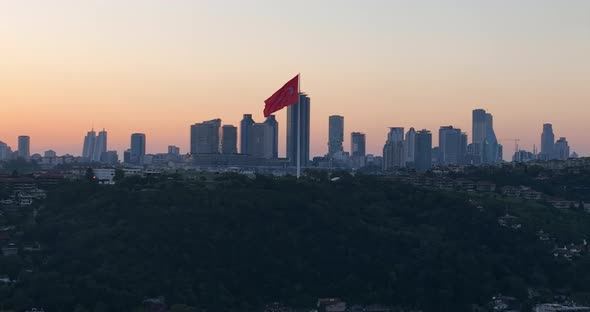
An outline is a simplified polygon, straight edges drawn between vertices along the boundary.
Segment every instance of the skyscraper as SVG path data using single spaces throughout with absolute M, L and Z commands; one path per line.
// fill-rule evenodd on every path
M 552 124 L 547 123 L 543 125 L 543 131 L 541 137 L 541 153 L 540 158 L 544 160 L 549 160 L 555 158 L 554 151 L 555 137 L 553 131 Z
M 244 114 L 242 120 L 240 124 L 240 153 L 243 154 L 249 154 L 248 148 L 249 138 L 249 131 L 251 126 L 255 123 L 253 119 L 251 114 Z
M 415 138 L 415 168 L 417 172 L 424 172 L 430 170 L 432 166 L 432 135 L 430 131 L 424 129 L 417 132 Z
M 387 141 L 383 148 L 383 171 L 391 171 L 397 168 L 402 168 L 406 166 L 405 159 L 404 142 L 399 142 Z
M 387 141 L 398 142 L 404 141 L 404 128 L 402 127 L 390 127 L 389 130 L 387 138 Z
M 499 147 L 493 126 L 493 116 L 488 113 L 485 120 L 485 136 L 480 148 L 481 152 L 481 159 L 482 163 L 492 164 L 497 162 L 499 153 Z
M 467 133 L 463 132 L 462 134 L 461 132 L 460 149 L 460 155 L 459 164 L 465 164 L 468 162 L 466 162 L 468 151 L 468 137 Z
M 92 130 L 88 132 L 84 139 L 84 143 L 83 148 L 82 157 L 88 161 L 91 161 L 94 154 L 94 149 L 96 145 L 96 134 L 94 130 Z
M 336 153 L 343 152 L 344 125 L 344 116 L 334 115 L 329 117 L 329 127 L 328 150 L 328 155 L 331 156 Z
M 353 158 L 358 157 L 364 157 L 366 154 L 366 136 L 364 133 L 356 132 L 352 132 L 351 135 L 351 155 Z
M 269 159 L 274 158 L 274 145 L 275 131 L 274 127 L 269 124 L 265 122 L 266 123 L 257 123 L 253 124 L 250 128 L 248 147 L 250 155 L 254 157 L 264 158 Z
M 1 141 L 0 142 L 0 160 L 5 160 L 9 158 L 9 154 L 11 153 L 10 147 L 5 143 Z
M 486 136 L 486 130 L 487 126 L 486 125 L 487 115 L 485 110 L 481 109 L 476 109 L 472 111 L 472 143 L 477 144 L 481 144 Z
M 439 130 L 439 154 L 437 158 L 441 165 L 459 165 L 461 162 L 461 130 L 453 127 L 454 126 L 441 126 Z
M 304 167 L 308 165 L 310 152 L 310 98 L 304 94 L 300 94 L 299 103 L 291 105 L 287 107 L 287 136 L 286 153 L 290 166 L 297 166 L 298 129 L 299 129 L 300 141 L 300 158 L 301 166 Z
M 406 133 L 405 144 L 405 154 L 406 162 L 407 164 L 411 164 L 412 167 L 414 162 L 415 148 L 415 137 L 416 133 L 414 128 L 410 128 Z
M 103 130 L 99 132 L 97 138 L 96 136 L 95 145 L 92 156 L 92 161 L 99 162 L 101 159 L 101 155 L 107 151 L 107 133 L 103 128 Z
M 146 151 L 146 138 L 145 134 L 141 133 L 133 133 L 131 136 L 131 146 L 129 158 L 129 162 L 134 164 L 143 165 Z
M 265 121 L 264 123 L 271 127 L 272 131 L 272 143 L 271 147 L 272 153 L 272 157 L 270 157 L 275 159 L 278 158 L 278 146 L 279 130 L 279 126 L 278 122 L 275 117 L 275 115 L 269 115 Z
M 237 154 L 237 128 L 232 125 L 223 125 L 222 129 L 221 150 L 222 154 Z
M 30 137 L 28 136 L 19 136 L 18 139 L 18 157 L 25 159 L 29 159 L 30 157 Z
M 95 131 L 93 129 L 87 132 L 87 134 L 84 139 L 84 142 L 82 156 L 85 160 L 92 162 L 100 162 L 103 153 L 107 152 L 107 132 L 103 129 L 97 136 Z
M 352 132 L 351 135 L 351 159 L 354 167 L 359 168 L 365 166 L 366 144 L 366 137 L 364 133 L 356 132 Z
M 562 137 L 554 143 L 554 154 L 556 159 L 563 160 L 567 160 L 570 156 L 570 148 L 567 139 L 564 137 Z
M 132 163 L 131 156 L 131 149 L 128 149 L 124 151 L 123 156 L 123 161 L 128 164 Z
M 389 127 L 390 130 L 387 136 L 387 139 L 383 149 L 383 167 L 384 171 L 389 171 L 395 168 L 400 168 L 405 167 L 406 163 L 406 155 L 407 153 L 405 148 L 404 131 L 404 127 Z
M 190 145 L 190 154 L 219 154 L 220 148 L 220 135 L 219 135 L 221 124 L 221 119 L 212 119 L 214 120 L 204 121 L 204 122 L 195 124 L 191 126 Z

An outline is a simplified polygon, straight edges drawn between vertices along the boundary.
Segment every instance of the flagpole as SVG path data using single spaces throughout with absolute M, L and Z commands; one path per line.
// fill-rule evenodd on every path
M 298 99 L 297 106 L 298 106 L 297 131 L 297 176 L 298 180 L 300 178 L 301 170 L 301 156 L 300 152 L 301 146 L 301 93 L 300 74 L 298 74 L 298 91 L 297 95 Z

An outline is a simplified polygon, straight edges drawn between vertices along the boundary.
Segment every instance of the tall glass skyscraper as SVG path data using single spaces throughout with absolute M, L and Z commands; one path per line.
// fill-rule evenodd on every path
M 390 127 L 386 142 L 383 148 L 383 167 L 384 171 L 388 171 L 392 170 L 396 168 L 401 168 L 406 166 L 406 155 L 404 135 L 404 127 Z
M 563 160 L 567 160 L 570 156 L 570 148 L 567 139 L 564 137 L 562 137 L 554 143 L 554 154 L 556 159 Z
M 297 136 L 298 124 L 300 124 L 300 131 L 299 133 L 301 142 L 300 143 L 300 158 L 301 166 L 304 167 L 308 165 L 310 157 L 310 98 L 305 94 L 300 94 L 300 103 L 291 105 L 287 107 L 287 136 L 286 153 L 290 166 L 297 166 L 297 145 L 298 140 Z
M 337 115 L 329 116 L 329 126 L 328 151 L 328 155 L 333 155 L 339 152 L 343 152 L 344 125 L 344 117 Z
M 485 110 L 481 109 L 475 109 L 472 113 L 472 143 L 477 144 L 481 144 L 486 136 L 486 123 L 487 115 Z
M 486 123 L 485 136 L 484 140 L 481 145 L 481 149 L 482 163 L 486 163 L 491 164 L 496 163 L 498 160 L 499 147 L 498 143 L 493 126 L 493 116 L 490 114 L 486 114 Z
M 221 150 L 221 154 L 237 154 L 237 128 L 232 125 L 225 125 L 222 127 Z
M 103 153 L 106 153 L 107 149 L 107 133 L 103 128 L 103 130 L 99 132 L 97 137 L 96 138 L 95 145 L 92 156 L 92 161 L 99 162 L 101 161 L 101 157 Z
M 83 149 L 82 156 L 85 160 L 90 161 L 91 161 L 94 154 L 94 149 L 96 145 L 96 132 L 93 130 L 87 132 L 87 134 L 84 139 Z
M 5 143 L 1 141 L 0 142 L 0 160 L 4 160 L 8 159 L 10 151 L 10 147 Z
M 554 159 L 555 157 L 554 152 L 555 136 L 553 132 L 552 124 L 547 123 L 543 125 L 543 131 L 541 137 L 541 153 L 540 158 L 546 160 Z
M 83 149 L 82 156 L 85 160 L 92 162 L 100 162 L 102 154 L 107 151 L 107 132 L 103 129 L 97 136 L 95 131 L 93 129 L 87 132 L 87 134 L 84 139 Z
M 366 154 L 366 137 L 364 133 L 356 132 L 352 132 L 351 135 L 351 155 L 353 158 L 358 157 L 364 157 Z
M 480 162 L 485 163 L 496 163 L 498 160 L 499 150 L 498 152 L 499 147 L 493 126 L 493 116 L 482 109 L 477 109 L 472 112 L 473 119 L 472 120 L 472 151 L 478 154 L 471 157 L 478 157 Z
M 146 138 L 145 134 L 141 133 L 133 133 L 131 136 L 131 146 L 129 158 L 130 163 L 141 165 L 143 165 L 146 151 Z
M 413 164 L 414 162 L 415 148 L 415 138 L 416 132 L 414 128 L 410 128 L 406 133 L 405 142 L 404 149 L 405 147 L 405 153 L 406 163 L 409 164 Z
M 264 123 L 270 127 L 271 127 L 272 131 L 272 143 L 271 145 L 272 157 L 270 157 L 275 159 L 278 158 L 278 146 L 279 126 L 278 122 L 276 119 L 275 115 L 272 115 L 268 116 Z
M 25 159 L 29 159 L 30 157 L 30 137 L 28 136 L 24 136 L 24 135 L 18 137 L 18 157 Z
M 220 137 L 221 119 L 215 119 L 206 121 L 192 125 L 190 135 L 190 154 L 219 154 L 220 150 Z
M 248 146 L 249 142 L 249 135 L 251 126 L 256 122 L 252 119 L 252 114 L 244 114 L 242 120 L 240 124 L 240 153 L 243 154 L 250 154 Z
M 424 172 L 430 170 L 432 167 L 432 135 L 430 131 L 424 129 L 416 133 L 415 140 L 415 168 L 417 172 Z
M 439 152 L 438 159 L 440 164 L 445 165 L 459 165 L 461 160 L 461 129 L 454 128 L 453 126 L 441 126 L 439 130 Z

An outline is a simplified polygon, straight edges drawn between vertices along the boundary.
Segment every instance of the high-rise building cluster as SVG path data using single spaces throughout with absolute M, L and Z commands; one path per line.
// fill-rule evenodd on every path
M 432 133 L 428 130 L 424 129 L 416 132 L 414 128 L 410 128 L 404 135 L 404 127 L 391 127 L 383 150 L 383 171 L 389 171 L 404 168 L 412 168 L 420 172 L 428 170 L 434 165 L 445 166 L 458 166 L 472 164 L 493 164 L 502 160 L 502 146 L 498 143 L 493 126 L 493 116 L 482 109 L 475 109 L 473 113 L 472 143 L 468 145 L 468 134 L 451 125 L 439 127 L 438 146 L 433 148 L 432 143 Z
M 422 172 L 428 171 L 434 166 L 452 166 L 494 164 L 503 161 L 503 146 L 499 143 L 495 133 L 493 115 L 483 109 L 472 110 L 471 143 L 467 133 L 452 125 L 441 126 L 438 130 L 438 146 L 433 147 L 432 132 L 426 129 L 416 131 L 413 127 L 405 131 L 404 127 L 390 127 L 386 135 L 382 156 L 367 155 L 367 137 L 365 133 L 357 131 L 350 132 L 350 151 L 345 151 L 344 144 L 345 132 L 343 115 L 329 115 L 327 155 L 310 160 L 310 131 L 311 103 L 309 96 L 300 93 L 299 103 L 287 106 L 286 139 L 286 159 L 279 159 L 279 125 L 274 115 L 270 115 L 262 122 L 255 122 L 251 114 L 244 114 L 239 127 L 228 124 L 223 125 L 221 119 L 208 120 L 190 125 L 190 148 L 186 156 L 181 154 L 179 147 L 169 145 L 167 153 L 157 154 L 146 154 L 146 135 L 142 133 L 132 133 L 130 139 L 130 148 L 124 152 L 123 163 L 134 165 L 168 164 L 182 162 L 192 162 L 196 164 L 219 166 L 245 165 L 249 166 L 294 167 L 299 163 L 303 167 L 313 166 L 326 167 L 340 167 L 357 169 L 368 167 L 385 171 L 394 171 L 407 168 Z M 564 160 L 578 155 L 570 152 L 568 140 L 564 136 L 556 140 L 552 124 L 546 123 L 542 128 L 540 153 L 535 148 L 531 152 L 517 148 L 519 139 L 504 139 L 514 141 L 516 146 L 513 161 L 522 162 L 532 160 Z M 81 161 L 114 165 L 119 163 L 117 152 L 108 150 L 106 129 L 96 133 L 93 128 L 84 138 Z M 18 148 L 15 152 L 5 143 L 0 141 L 0 161 L 21 158 L 26 160 L 31 159 L 46 164 L 67 163 L 52 150 L 45 151 L 43 155 L 38 154 L 30 155 L 30 136 L 23 135 L 18 137 Z
M 18 149 L 14 152 L 9 145 L 1 141 L 0 142 L 0 161 L 4 160 L 15 159 L 22 158 L 20 159 L 28 160 L 31 158 L 30 149 L 30 136 L 22 135 L 17 138 L 18 145 Z
M 570 152 L 570 148 L 567 139 L 564 137 L 560 137 L 556 142 L 552 124 L 548 123 L 543 124 L 541 139 L 541 151 L 538 158 L 542 160 L 563 160 L 567 159 L 571 156 Z
M 82 157 L 90 162 L 104 162 L 108 156 L 107 151 L 107 133 L 104 129 L 97 134 L 93 129 L 89 131 L 84 139 L 83 149 L 82 153 Z

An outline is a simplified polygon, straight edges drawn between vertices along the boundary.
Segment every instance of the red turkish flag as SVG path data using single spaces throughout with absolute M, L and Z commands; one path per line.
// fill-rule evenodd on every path
M 299 75 L 297 75 L 289 81 L 281 88 L 265 101 L 264 116 L 267 117 L 273 113 L 286 107 L 298 103 Z

